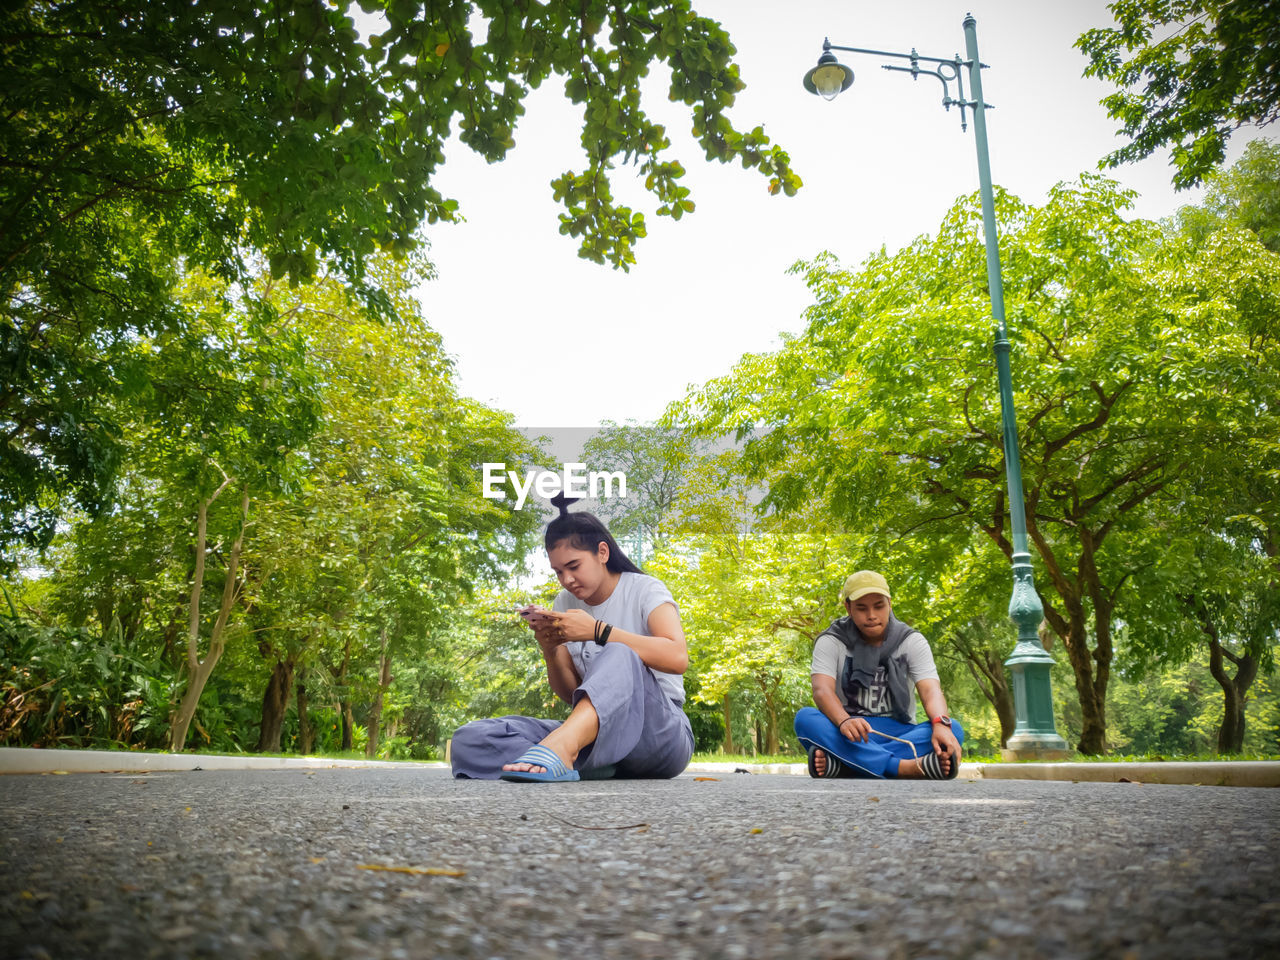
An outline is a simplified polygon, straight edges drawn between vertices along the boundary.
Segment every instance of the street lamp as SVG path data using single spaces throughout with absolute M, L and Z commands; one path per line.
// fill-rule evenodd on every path
M 910 66 L 884 64 L 882 69 L 910 73 L 914 80 L 924 73 L 942 81 L 944 108 L 959 107 L 962 130 L 967 130 L 966 110 L 973 111 L 992 317 L 995 322 L 995 351 L 1002 415 L 1004 451 L 1014 549 L 1012 559 L 1013 588 L 1008 612 L 1018 629 L 1018 641 L 1006 664 L 1013 674 L 1016 726 L 1004 752 L 1010 758 L 1066 756 L 1067 744 L 1055 730 L 1049 669 L 1054 661 L 1039 640 L 1037 629 L 1043 617 L 1043 607 L 1035 589 L 1026 529 L 1024 499 L 1010 369 L 1010 344 L 1007 333 L 985 120 L 987 105 L 982 98 L 981 69 L 976 40 L 976 20 L 969 14 L 964 20 L 967 60 L 957 55 L 950 59 L 921 56 L 914 49 L 908 54 L 834 45 L 824 39 L 822 57 L 803 79 L 805 89 L 830 101 L 854 82 L 853 70 L 837 61 L 834 50 L 910 61 Z M 972 99 L 965 96 L 965 71 L 967 68 Z M 951 96 L 953 82 L 957 96 Z

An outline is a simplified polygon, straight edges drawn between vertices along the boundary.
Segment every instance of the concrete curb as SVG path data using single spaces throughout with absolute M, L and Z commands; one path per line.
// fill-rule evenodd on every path
M 981 768 L 978 776 L 985 779 L 1020 779 L 1116 782 L 1126 781 L 1139 783 L 1258 787 L 1280 787 L 1280 761 L 1183 762 L 1179 761 L 1148 762 L 1077 762 L 985 764 L 961 764 L 961 776 L 965 776 L 967 767 Z
M 129 773 L 161 771 L 226 770 L 414 769 L 448 769 L 448 764 L 437 762 L 352 760 L 309 757 L 268 757 L 237 755 L 166 754 L 60 749 L 0 748 L 0 774 Z M 1280 787 L 1280 761 L 1164 762 L 961 763 L 960 779 L 1015 779 L 1263 787 Z M 756 774 L 808 776 L 805 763 L 755 764 L 700 762 L 689 764 L 684 774 L 731 775 L 738 771 Z
M 337 759 L 311 757 L 272 757 L 229 755 L 164 754 L 118 751 L 103 751 L 59 749 L 0 748 L 0 774 L 127 772 L 213 770 L 312 770 L 342 768 L 446 768 L 446 764 L 437 762 L 385 761 Z

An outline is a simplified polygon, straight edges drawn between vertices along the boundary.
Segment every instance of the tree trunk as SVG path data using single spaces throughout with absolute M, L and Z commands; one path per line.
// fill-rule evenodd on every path
M 371 706 L 367 727 L 366 758 L 373 759 L 377 755 L 380 737 L 380 725 L 385 693 L 391 683 L 391 664 L 387 649 L 387 631 L 384 626 L 381 631 L 381 655 L 378 687 Z
M 354 751 L 354 738 L 353 733 L 354 723 L 349 691 L 347 687 L 347 679 L 350 662 L 350 639 L 344 645 L 343 658 L 339 670 L 335 672 L 331 670 L 335 679 L 339 698 L 339 711 L 341 719 L 342 738 L 340 749 L 344 751 Z
M 200 612 L 199 607 L 204 575 L 208 508 L 231 481 L 228 477 L 209 499 L 200 503 L 197 520 L 196 565 L 191 589 L 187 651 L 188 684 L 171 723 L 169 749 L 175 753 L 182 750 L 202 692 L 225 648 L 225 629 L 236 598 L 236 583 L 240 553 L 247 524 L 249 497 L 247 484 L 242 487 L 241 522 L 229 556 L 221 604 L 211 632 L 208 651 L 203 661 L 199 659 Z
M 777 713 L 777 706 L 774 697 L 770 696 L 762 683 L 762 691 L 765 700 L 766 712 L 764 751 L 766 755 L 775 756 L 779 751 Z
M 1094 598 L 1104 597 L 1092 556 L 1100 539 L 1082 525 L 1079 529 L 1082 553 L 1073 579 L 1069 579 L 1034 521 L 1034 511 L 1028 514 L 1028 532 L 1040 555 L 1064 609 L 1058 609 L 1041 594 L 1045 618 L 1063 642 L 1071 665 L 1082 718 L 1082 730 L 1077 749 L 1086 755 L 1099 755 L 1106 751 L 1105 695 L 1111 658 L 1108 615 L 1104 614 L 1106 629 L 1105 648 L 1100 644 L 1098 651 L 1090 651 L 1088 624 L 1084 603 L 1085 590 Z M 1094 669 L 1095 658 L 1099 669 L 1096 679 Z
M 276 662 L 268 679 L 263 698 L 259 740 L 254 749 L 260 753 L 269 752 L 280 753 L 282 726 L 291 688 L 293 684 L 294 662 L 290 657 Z
M 354 751 L 354 719 L 351 704 L 349 699 L 340 700 L 340 707 L 342 730 L 342 736 L 341 751 Z
M 738 752 L 738 748 L 733 739 L 730 695 L 727 692 L 722 699 L 722 711 L 725 731 L 722 749 L 727 754 L 734 754 Z
M 1048 602 L 1044 603 L 1045 617 L 1062 640 L 1072 667 L 1078 701 L 1081 707 L 1082 725 L 1081 736 L 1076 748 L 1082 753 L 1097 755 L 1103 752 L 1105 745 L 1105 715 L 1097 699 L 1097 690 L 1093 676 L 1092 655 L 1088 645 L 1088 631 L 1083 604 L 1075 591 L 1065 591 L 1059 587 L 1059 596 L 1065 596 L 1067 610 L 1066 617 Z
M 1107 591 L 1102 585 L 1095 561 L 1095 552 L 1102 539 L 1083 527 L 1080 534 L 1083 547 L 1077 570 L 1092 603 L 1094 647 L 1091 658 L 1093 662 L 1093 699 L 1096 706 L 1096 718 L 1089 750 L 1081 749 L 1085 753 L 1103 753 L 1106 749 L 1106 694 L 1114 652 L 1112 638 L 1112 616 L 1116 595 L 1127 576 L 1121 578 L 1113 591 Z
M 1071 623 L 1067 635 L 1063 638 L 1073 670 L 1077 695 L 1081 710 L 1082 728 L 1077 750 L 1085 755 L 1101 755 L 1105 750 L 1105 713 L 1103 704 L 1099 702 L 1092 669 L 1091 653 L 1088 647 L 1088 632 L 1082 614 L 1079 620 Z
M 1223 690 L 1224 698 L 1224 712 L 1218 735 L 1217 749 L 1220 754 L 1237 754 L 1243 752 L 1246 718 L 1247 692 L 1257 675 L 1258 665 L 1257 659 L 1248 654 L 1234 655 L 1221 644 L 1216 626 L 1209 617 L 1208 612 L 1202 608 L 1201 625 L 1203 631 L 1209 639 L 1210 653 L 1210 671 Z M 1230 659 L 1237 667 L 1236 675 L 1231 678 L 1224 663 L 1224 659 Z
M 308 698 L 307 691 L 304 681 L 298 680 L 296 687 L 295 699 L 297 708 L 299 727 L 299 752 L 304 755 L 310 755 L 314 749 L 314 732 L 309 721 Z

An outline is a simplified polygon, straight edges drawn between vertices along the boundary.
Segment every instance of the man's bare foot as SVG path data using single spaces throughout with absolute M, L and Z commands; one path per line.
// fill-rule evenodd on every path
M 923 777 L 918 760 L 910 760 L 902 759 L 899 763 L 897 778 L 902 779 L 917 779 Z
M 554 751 L 568 769 L 572 770 L 579 751 L 575 748 L 571 751 L 566 748 L 563 736 L 557 736 L 561 731 L 557 729 L 548 735 L 540 744 Z M 547 769 L 540 765 L 525 763 L 509 763 L 502 766 L 503 771 L 545 773 Z
M 823 750 L 819 748 L 814 748 L 813 765 L 815 771 L 819 777 L 824 777 L 827 770 L 827 756 Z

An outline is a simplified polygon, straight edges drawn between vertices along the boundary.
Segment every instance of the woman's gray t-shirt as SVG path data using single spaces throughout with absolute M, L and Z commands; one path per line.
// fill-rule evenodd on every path
M 659 579 L 643 574 L 623 572 L 612 594 L 602 604 L 591 606 L 562 588 L 554 601 L 553 610 L 561 612 L 571 609 L 581 609 L 596 619 L 604 621 L 621 630 L 640 635 L 649 635 L 648 619 L 651 613 L 665 602 L 679 610 L 670 592 Z M 592 641 L 565 643 L 579 677 L 586 677 L 590 660 L 604 648 Z M 664 672 L 648 667 L 667 695 L 676 705 L 683 705 L 685 698 L 683 675 Z

